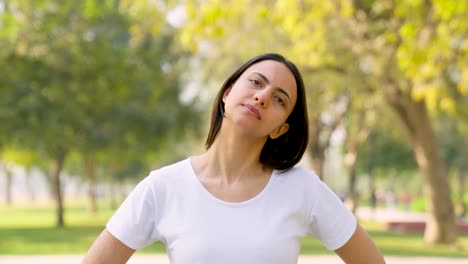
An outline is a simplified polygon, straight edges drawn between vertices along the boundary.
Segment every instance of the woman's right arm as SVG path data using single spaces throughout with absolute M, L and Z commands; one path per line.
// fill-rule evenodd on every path
M 82 261 L 81 264 L 115 264 L 126 263 L 133 254 L 135 250 L 129 247 L 124 244 L 119 240 L 112 235 L 107 229 L 103 229 L 105 230 L 100 234 L 92 245 Z

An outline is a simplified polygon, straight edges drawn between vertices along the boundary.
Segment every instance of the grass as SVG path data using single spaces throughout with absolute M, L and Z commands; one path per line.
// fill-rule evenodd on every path
M 66 228 L 54 228 L 55 221 L 53 208 L 47 205 L 40 205 L 33 208 L 25 206 L 5 207 L 0 207 L 0 255 L 65 254 L 84 254 L 97 236 L 103 229 L 106 221 L 112 214 L 114 210 L 102 208 L 96 216 L 89 215 L 84 206 L 76 205 L 69 206 L 65 212 Z M 383 224 L 375 222 L 362 222 L 362 224 L 369 233 L 385 255 L 406 256 L 433 256 L 456 257 L 468 257 L 468 235 L 460 236 L 456 245 L 446 246 L 430 246 L 423 243 L 422 234 L 399 234 L 387 232 Z M 301 254 L 335 254 L 328 251 L 316 240 L 312 238 L 303 239 Z M 161 242 L 144 249 L 140 253 L 164 253 L 165 249 Z
M 57 254 L 84 254 L 104 227 L 106 222 L 110 217 L 114 210 L 106 208 L 100 208 L 97 215 L 93 216 L 86 210 L 85 206 L 73 205 L 66 208 L 64 217 L 66 225 L 63 229 L 55 227 L 55 210 L 49 205 L 38 205 L 33 208 L 26 206 L 4 207 L 0 207 L 0 255 L 16 255 Z M 148 253 L 161 253 L 165 252 L 164 246 L 159 243 L 157 245 L 148 248 L 142 251 Z
M 367 230 L 384 255 L 389 256 L 403 256 L 407 257 L 420 256 L 443 257 L 468 257 L 468 235 L 461 236 L 459 237 L 456 245 L 428 245 L 423 242 L 423 234 L 403 234 L 385 231 L 385 224 L 377 222 L 361 221 L 361 225 Z M 303 240 L 301 254 L 332 254 L 332 252 L 328 251 L 316 240 L 312 238 L 307 238 Z

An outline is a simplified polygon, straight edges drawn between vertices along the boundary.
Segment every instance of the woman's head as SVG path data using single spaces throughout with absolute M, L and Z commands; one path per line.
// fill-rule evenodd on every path
M 260 162 L 263 164 L 279 170 L 285 170 L 289 169 L 299 162 L 308 144 L 308 122 L 306 104 L 305 89 L 301 74 L 295 65 L 279 54 L 267 53 L 255 57 L 244 63 L 226 80 L 218 93 L 213 106 L 212 116 L 210 129 L 206 143 L 207 150 L 211 146 L 220 130 L 224 117 L 225 109 L 225 105 L 223 101 L 223 97 L 226 91 L 232 87 L 243 73 L 253 65 L 263 61 L 271 60 L 281 63 L 287 67 L 294 77 L 297 90 L 297 99 L 292 111 L 286 121 L 289 127 L 286 133 L 275 139 L 268 138 L 260 154 Z

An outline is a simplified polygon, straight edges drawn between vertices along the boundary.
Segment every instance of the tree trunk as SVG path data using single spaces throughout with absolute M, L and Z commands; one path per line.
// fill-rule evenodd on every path
M 12 172 L 10 168 L 9 168 L 7 164 L 3 163 L 4 170 L 5 174 L 5 184 L 4 188 L 5 200 L 6 205 L 11 205 L 12 203 Z
M 457 206 L 458 210 L 457 215 L 459 219 L 464 219 L 466 214 L 466 206 L 464 198 L 465 194 L 465 179 L 466 169 L 465 165 L 463 165 L 459 168 L 458 177 L 457 176 L 458 182 L 457 181 L 459 196 L 457 203 Z
M 459 168 L 458 179 L 458 185 L 459 191 L 458 189 L 460 199 L 463 201 L 464 201 L 465 191 L 465 183 L 466 173 L 467 167 L 464 167 L 467 165 L 461 165 L 463 166 Z
M 309 145 L 310 157 L 312 165 L 314 171 L 320 178 L 322 181 L 325 177 L 323 168 L 324 166 L 325 154 L 325 150 L 323 145 L 320 141 L 321 135 L 321 127 L 319 118 L 313 118 L 310 122 L 310 136 Z
M 110 170 L 109 177 L 110 175 L 109 184 L 109 188 L 110 204 L 110 208 L 112 209 L 116 209 L 118 206 L 118 195 L 116 185 L 117 180 L 115 179 L 117 178 L 116 176 L 118 172 L 118 169 L 115 163 L 113 162 L 111 165 Z
M 27 191 L 29 195 L 30 202 L 33 203 L 36 201 L 35 189 L 34 184 L 32 181 L 32 179 L 31 168 L 29 167 L 27 168 L 25 174 L 26 172 L 25 178 L 26 176 L 26 181 Z
M 349 203 L 350 209 L 355 214 L 358 204 L 358 194 L 356 189 L 357 177 L 356 165 L 357 165 L 358 150 L 355 144 L 349 143 L 351 144 L 347 144 L 347 149 L 344 161 L 348 171 L 349 182 L 348 183 L 348 195 L 347 202 Z
M 374 134 L 370 134 L 368 145 L 367 169 L 368 170 L 369 182 L 369 200 L 371 208 L 375 209 L 377 206 L 377 201 L 375 183 L 374 171 L 375 163 L 375 138 Z
M 313 169 L 315 173 L 319 176 L 321 180 L 324 180 L 326 177 L 324 170 L 325 158 L 325 152 L 328 148 L 330 144 L 330 139 L 338 124 L 340 123 L 342 116 L 338 115 L 335 119 L 333 123 L 328 126 L 324 125 L 321 120 L 319 115 L 315 115 L 310 118 L 309 128 L 310 132 L 309 139 L 309 143 L 308 147 L 312 164 Z
M 371 129 L 364 124 L 364 112 L 359 111 L 356 116 L 352 121 L 353 125 L 348 128 L 346 141 L 345 142 L 346 153 L 345 155 L 344 162 L 347 168 L 349 180 L 348 193 L 351 212 L 355 213 L 358 206 L 358 193 L 356 189 L 357 181 L 357 163 L 360 149 L 363 144 L 369 136 Z
M 64 227 L 64 216 L 63 201 L 61 183 L 60 174 L 63 167 L 66 155 L 66 152 L 62 150 L 59 150 L 54 153 L 53 158 L 50 163 L 49 171 L 51 178 L 51 184 L 53 196 L 56 204 L 56 227 Z
M 415 101 L 410 98 L 408 94 L 404 94 L 392 84 L 388 84 L 386 88 L 387 101 L 396 112 L 398 116 L 403 123 L 412 145 L 414 154 L 420 171 L 424 178 L 424 190 L 429 217 L 424 236 L 425 241 L 430 244 L 450 244 L 456 242 L 456 228 L 454 211 L 445 163 L 440 154 L 436 141 L 424 100 L 419 101 Z
M 82 153 L 82 157 L 83 165 L 87 180 L 88 184 L 88 190 L 87 194 L 88 198 L 88 208 L 90 213 L 94 215 L 97 213 L 96 198 L 96 184 L 95 165 L 94 161 L 90 154 L 86 153 Z
M 109 204 L 111 209 L 117 209 L 118 205 L 116 192 L 115 183 L 111 182 L 109 184 L 109 192 L 110 204 Z

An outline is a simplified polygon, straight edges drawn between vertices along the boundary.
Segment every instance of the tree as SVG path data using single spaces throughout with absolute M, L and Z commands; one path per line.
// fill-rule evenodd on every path
M 90 195 L 93 200 L 93 190 L 95 153 L 113 150 L 138 152 L 142 160 L 149 153 L 161 150 L 165 138 L 181 135 L 197 121 L 197 113 L 190 103 L 182 103 L 179 97 L 181 88 L 177 76 L 177 57 L 170 50 L 172 38 L 170 28 L 166 27 L 164 15 L 147 1 L 128 2 L 124 1 L 62 1 L 46 0 L 29 3 L 19 1 L 9 1 L 9 12 L 2 13 L 2 18 L 14 19 L 6 31 L 14 33 L 4 35 L 6 41 L 14 43 L 5 54 L 9 75 L 0 78 L 2 82 L 0 114 L 3 122 L 9 124 L 5 128 L 10 139 L 20 139 L 27 148 L 40 151 L 49 162 L 49 174 L 57 208 L 57 226 L 64 226 L 61 181 L 60 175 L 66 164 L 67 155 L 72 151 L 81 152 L 91 188 Z
M 453 118 L 444 118 L 438 117 L 436 125 L 436 131 L 441 147 L 443 156 L 447 164 L 448 169 L 455 178 L 455 186 L 454 190 L 456 199 L 456 213 L 460 216 L 463 212 L 463 208 L 466 208 L 465 196 L 466 172 L 468 169 L 468 138 L 466 135 L 466 130 L 467 128 L 464 123 L 456 123 Z
M 430 215 L 425 234 L 425 241 L 429 243 L 453 243 L 456 238 L 454 215 L 445 163 L 441 156 L 432 125 L 430 110 L 439 105 L 456 110 L 459 118 L 464 118 L 466 107 L 454 98 L 466 96 L 466 57 L 467 5 L 465 1 L 399 1 L 395 2 L 382 0 L 370 1 L 294 1 L 282 0 L 268 7 L 262 2 L 240 4 L 233 1 L 209 1 L 196 6 L 189 2 L 187 8 L 190 20 L 182 36 L 196 44 L 206 42 L 220 44 L 232 53 L 250 52 L 260 45 L 285 54 L 298 63 L 302 69 L 326 70 L 341 74 L 341 82 L 361 80 L 363 85 L 352 88 L 376 87 L 379 94 L 395 112 L 407 135 L 423 178 L 428 211 Z M 442 81 L 448 74 L 456 85 L 449 87 Z M 247 51 L 239 50 L 238 46 L 253 46 Z M 245 36 L 255 36 L 252 40 L 244 42 Z M 367 90 L 362 90 L 361 96 L 368 96 Z M 232 42 L 237 45 L 232 49 Z M 275 30 L 261 30 L 266 28 Z M 237 38 L 235 42 L 230 38 Z
M 436 34 L 440 29 L 447 26 L 450 21 L 457 21 L 462 15 L 459 11 L 466 13 L 466 6 L 458 5 L 453 1 L 423 1 L 416 3 L 403 2 L 388 6 L 379 12 L 373 9 L 378 2 L 368 8 L 356 5 L 357 12 L 363 14 L 366 20 L 375 24 L 381 24 L 385 23 L 390 26 L 384 30 L 369 34 L 369 37 L 388 36 L 388 40 L 384 42 L 384 50 L 382 58 L 380 79 L 388 103 L 395 111 L 401 121 L 410 140 L 418 166 L 425 180 L 424 186 L 428 210 L 431 216 L 428 222 L 425 234 L 425 240 L 429 243 L 453 243 L 456 238 L 456 232 L 453 208 L 445 163 L 440 154 L 429 113 L 432 101 L 446 98 L 443 93 L 434 92 L 433 85 L 426 82 L 427 75 L 427 68 L 438 66 L 433 56 L 443 58 L 447 55 L 435 50 L 445 50 L 453 38 L 446 35 Z M 460 28 L 454 28 L 454 38 L 460 37 L 460 30 L 466 29 L 467 23 Z M 441 85 L 434 91 L 446 91 L 448 87 Z M 449 12 L 443 8 L 448 2 Z
M 30 178 L 30 171 L 34 165 L 36 165 L 40 162 L 38 156 L 34 152 L 27 150 L 21 149 L 17 146 L 10 145 L 4 147 L 1 157 L 2 165 L 4 169 L 6 178 L 5 191 L 4 189 L 6 203 L 11 205 L 12 199 L 11 195 L 12 173 L 12 166 L 22 166 L 25 170 L 25 174 L 28 187 L 29 197 L 33 203 L 35 199 L 34 191 L 31 185 Z

